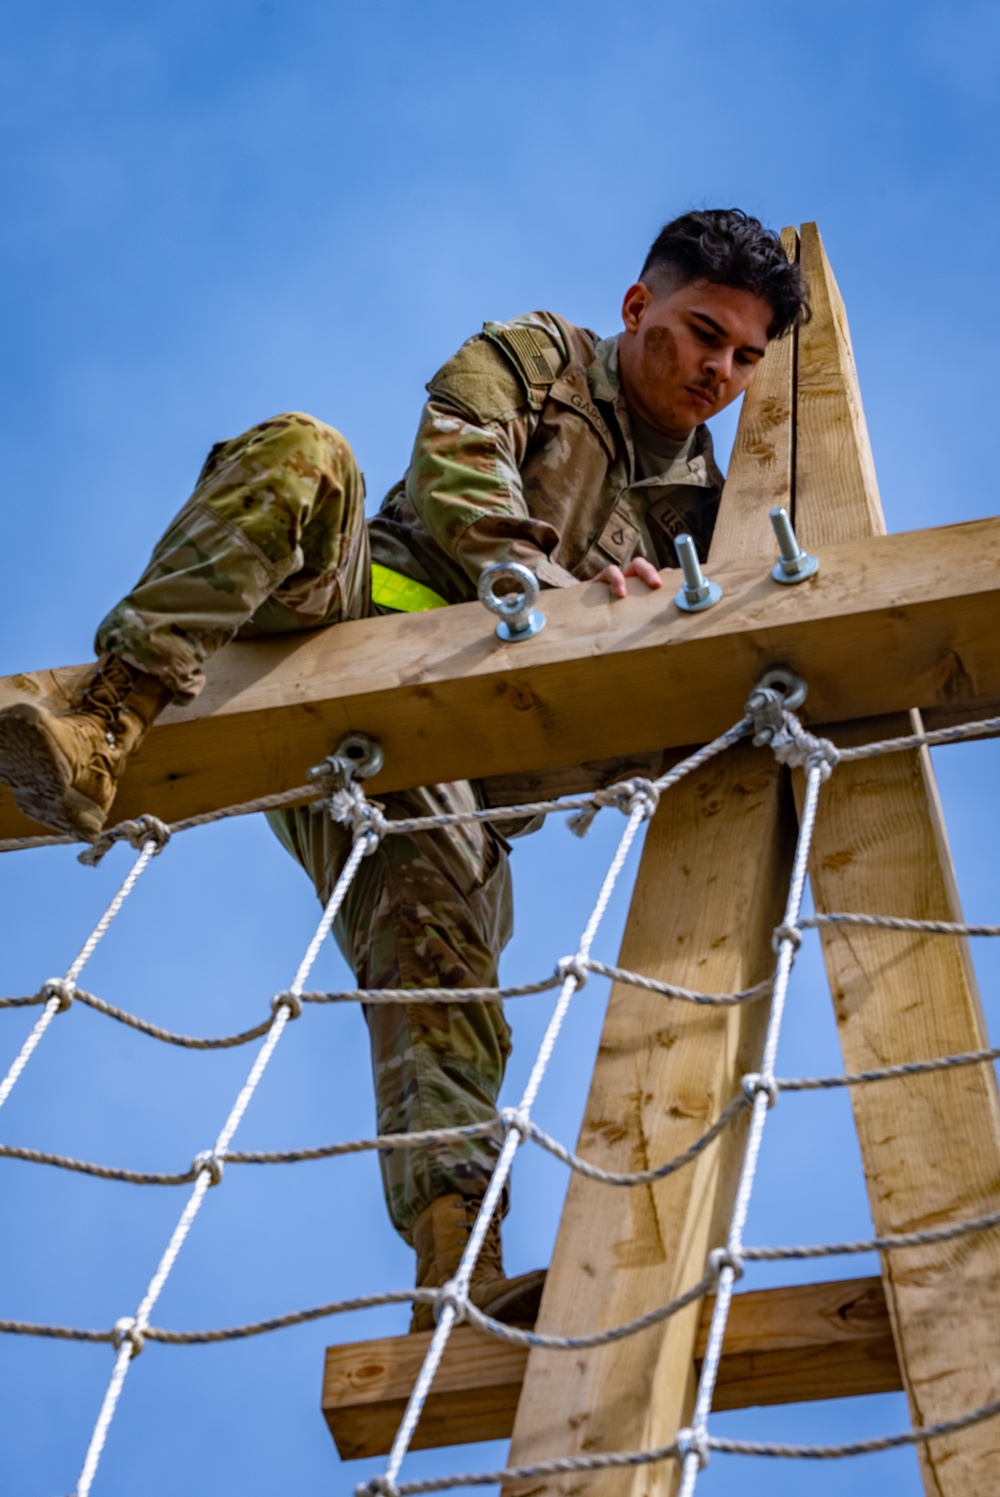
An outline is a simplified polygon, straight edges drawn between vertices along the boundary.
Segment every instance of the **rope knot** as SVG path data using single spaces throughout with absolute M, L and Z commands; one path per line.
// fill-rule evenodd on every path
M 153 856 L 159 855 L 169 843 L 172 834 L 169 826 L 159 818 L 150 814 L 143 814 L 135 822 L 122 824 L 131 829 L 125 834 L 134 850 L 140 851 L 149 840 L 154 842 Z
M 830 777 L 832 770 L 840 763 L 840 753 L 830 740 L 820 738 L 817 742 L 818 746 L 806 758 L 806 769 L 819 768 L 821 781 L 825 783 Z
M 366 838 L 365 857 L 373 854 L 389 830 L 389 824 L 381 807 L 368 799 L 356 784 L 350 783 L 346 787 L 338 789 L 330 796 L 328 803 L 330 813 L 334 821 L 350 827 L 355 841 L 362 837 Z
M 280 1008 L 287 1008 L 289 1021 L 299 1018 L 303 1011 L 303 1002 L 301 996 L 290 991 L 284 991 L 271 998 L 271 1013 L 276 1016 Z
M 626 814 L 630 815 L 638 809 L 642 809 L 644 818 L 648 820 L 653 816 L 658 806 L 660 795 L 660 789 L 654 782 L 646 778 L 636 777 L 615 787 L 620 793 L 618 800 L 619 808 Z
M 438 1323 L 445 1308 L 451 1306 L 455 1314 L 454 1325 L 461 1324 L 466 1318 L 469 1302 L 466 1295 L 458 1291 L 454 1280 L 449 1280 L 437 1290 L 434 1302 L 434 1321 Z
M 752 1103 L 760 1093 L 767 1094 L 769 1108 L 775 1107 L 778 1099 L 778 1091 L 777 1086 L 773 1078 L 765 1078 L 761 1073 L 747 1073 L 742 1079 L 742 1091 Z
M 358 1484 L 355 1489 L 354 1497 L 399 1497 L 399 1490 L 395 1481 L 387 1476 L 383 1475 L 376 1475 L 367 1482 Z
M 574 835 L 581 838 L 588 834 L 599 811 L 605 802 L 597 803 L 596 794 L 592 804 L 574 813 L 567 818 L 567 826 Z
M 216 1186 L 222 1182 L 224 1167 L 223 1159 L 209 1150 L 198 1152 L 193 1160 L 192 1167 L 195 1178 L 202 1173 L 208 1173 L 210 1177 L 210 1188 Z
M 839 752 L 830 740 L 816 736 L 806 730 L 793 713 L 785 711 L 783 715 L 784 720 L 781 726 L 771 737 L 769 741 L 777 762 L 788 766 L 808 769 L 818 768 L 823 782 L 827 780 L 839 761 Z
M 802 942 L 802 931 L 794 924 L 787 922 L 783 922 L 774 928 L 771 940 L 772 950 L 777 953 L 782 942 L 786 940 L 791 942 L 794 950 L 798 950 Z
M 723 1246 L 712 1249 L 709 1253 L 706 1260 L 706 1274 L 718 1280 L 723 1269 L 727 1268 L 733 1273 L 734 1279 L 738 1280 L 743 1276 L 744 1268 L 744 1263 L 741 1257 L 727 1246 Z
M 560 982 L 564 982 L 571 978 L 575 978 L 578 990 L 584 987 L 589 977 L 589 968 L 584 960 L 575 955 L 563 957 L 557 962 L 556 973 Z
M 506 1132 L 516 1129 L 520 1135 L 520 1143 L 525 1142 L 531 1133 L 531 1125 L 528 1114 L 514 1107 L 506 1107 L 500 1111 L 500 1118 Z
M 607 807 L 618 808 L 623 814 L 630 815 L 635 809 L 644 808 L 644 819 L 650 819 L 657 807 L 660 793 L 659 786 L 653 781 L 640 777 L 621 781 L 593 792 L 590 798 L 590 804 L 569 817 L 566 824 L 577 837 L 582 837 L 588 833 L 599 811 Z
M 134 1357 L 140 1354 L 145 1344 L 145 1338 L 136 1321 L 133 1317 L 122 1317 L 115 1322 L 111 1333 L 112 1343 L 116 1351 L 120 1351 L 125 1342 L 130 1344 L 132 1348 L 131 1356 Z
M 685 1428 L 678 1431 L 676 1438 L 676 1447 L 679 1459 L 683 1462 L 690 1455 L 696 1456 L 699 1470 L 703 1470 L 708 1465 L 710 1452 L 705 1434 L 701 1432 L 696 1432 L 690 1428 Z
M 78 861 L 85 866 L 97 866 L 113 845 L 119 841 L 127 841 L 134 850 L 142 851 L 150 840 L 154 843 L 153 856 L 159 855 L 170 841 L 171 835 L 170 827 L 159 818 L 150 814 L 145 814 L 133 820 L 126 820 L 100 834 L 93 844 L 78 855 Z
M 58 1006 L 55 1012 L 60 1013 L 65 1011 L 70 1007 L 74 1000 L 76 990 L 75 983 L 63 978 L 54 977 L 47 980 L 40 991 L 46 1003 L 54 999 L 58 999 Z

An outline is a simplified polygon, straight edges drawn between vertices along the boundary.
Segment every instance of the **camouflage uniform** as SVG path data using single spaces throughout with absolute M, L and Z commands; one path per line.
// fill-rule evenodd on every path
M 115 653 L 166 681 L 182 703 L 201 690 L 205 663 L 227 640 L 325 625 L 382 611 L 371 599 L 371 560 L 432 589 L 448 603 L 472 599 L 480 569 L 493 560 L 518 560 L 532 567 L 545 586 L 569 586 L 641 554 L 660 566 L 673 564 L 671 536 L 687 528 L 706 549 L 722 487 L 705 428 L 666 473 L 640 480 L 617 372 L 617 339 L 603 340 L 550 314 L 537 313 L 508 324 L 488 324 L 432 379 L 408 474 L 365 526 L 363 480 L 348 443 L 338 432 L 309 416 L 288 412 L 212 449 L 190 499 L 157 546 L 137 587 L 102 621 L 97 651 Z M 468 824 L 410 837 L 390 837 L 362 866 L 336 923 L 335 937 L 363 987 L 495 986 L 498 958 L 513 929 L 507 844 L 492 828 Z M 492 1119 L 511 1042 L 499 1003 L 443 1004 L 368 1006 L 380 1132 L 406 1131 Z M 453 1146 L 381 1154 L 389 1214 L 404 1238 L 418 1214 L 438 1195 L 480 1195 L 496 1161 L 497 1143 L 491 1138 Z M 267 818 L 325 901 L 346 858 L 350 837 L 323 813 L 300 807 Z M 483 788 L 459 782 L 386 796 L 387 814 L 401 818 L 482 803 Z

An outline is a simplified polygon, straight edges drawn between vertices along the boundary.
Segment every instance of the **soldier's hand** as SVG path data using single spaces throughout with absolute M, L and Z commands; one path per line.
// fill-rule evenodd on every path
M 662 579 L 655 567 L 647 559 L 635 558 L 622 569 L 616 565 L 610 564 L 592 579 L 592 582 L 603 582 L 609 586 L 613 597 L 624 598 L 627 592 L 626 577 L 637 577 L 651 589 L 656 589 L 662 587 Z

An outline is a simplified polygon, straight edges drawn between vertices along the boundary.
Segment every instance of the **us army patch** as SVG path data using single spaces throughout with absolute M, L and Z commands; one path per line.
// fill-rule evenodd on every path
M 485 323 L 484 334 L 503 349 L 528 387 L 550 387 L 561 371 L 561 359 L 550 335 L 540 328 L 518 324 Z

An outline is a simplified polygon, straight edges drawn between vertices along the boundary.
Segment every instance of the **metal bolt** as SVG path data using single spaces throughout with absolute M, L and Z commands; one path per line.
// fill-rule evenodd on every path
M 721 587 L 704 576 L 692 537 L 686 533 L 675 537 L 674 546 L 684 579 L 684 586 L 675 596 L 675 605 L 683 611 L 701 611 L 710 607 L 719 601 L 722 595 Z
M 793 671 L 784 667 L 774 667 L 765 674 L 751 693 L 746 704 L 746 711 L 753 721 L 755 746 L 762 746 L 771 742 L 777 732 L 783 727 L 786 712 L 795 711 L 805 701 L 808 690 L 807 683 Z
M 370 778 L 379 773 L 384 763 L 384 755 L 380 744 L 368 735 L 360 732 L 352 732 L 343 737 L 332 754 L 319 764 L 307 770 L 307 778 L 311 781 L 325 781 L 329 779 L 336 785 L 342 787 L 352 781 Z
M 771 575 L 778 583 L 791 584 L 800 582 L 816 574 L 819 568 L 819 560 L 802 550 L 795 535 L 793 527 L 786 509 L 782 507 L 774 507 L 769 512 L 771 524 L 779 544 L 780 560 L 773 568 Z
M 539 598 L 540 587 L 537 577 L 528 567 L 518 563 L 495 563 L 483 569 L 478 581 L 478 594 L 485 607 L 500 619 L 495 631 L 498 638 L 506 642 L 519 642 L 534 636 L 545 626 L 545 615 L 533 607 Z

